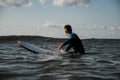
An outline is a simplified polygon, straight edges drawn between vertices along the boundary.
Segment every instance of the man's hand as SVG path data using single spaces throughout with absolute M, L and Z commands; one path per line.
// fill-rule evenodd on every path
M 58 45 L 58 50 L 62 49 L 64 47 L 62 45 Z

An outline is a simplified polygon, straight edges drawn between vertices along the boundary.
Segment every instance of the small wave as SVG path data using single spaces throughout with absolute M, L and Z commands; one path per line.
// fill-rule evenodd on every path
M 95 62 L 101 63 L 108 64 L 113 64 L 113 62 L 109 60 L 99 60 Z
M 29 77 L 33 75 L 34 74 L 28 73 L 21 73 L 9 72 L 0 72 L 0 79 L 3 80 L 7 79 L 12 78 L 25 77 Z

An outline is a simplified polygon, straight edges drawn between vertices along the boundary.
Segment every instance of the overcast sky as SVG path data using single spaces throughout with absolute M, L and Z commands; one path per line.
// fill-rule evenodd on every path
M 63 27 L 65 24 L 69 24 L 72 25 L 73 29 L 74 32 L 78 34 L 80 38 L 84 39 L 89 38 L 119 38 L 120 40 L 120 0 L 0 0 L 0 36 L 5 35 L 34 35 L 52 37 L 64 38 L 66 37 L 64 32 Z

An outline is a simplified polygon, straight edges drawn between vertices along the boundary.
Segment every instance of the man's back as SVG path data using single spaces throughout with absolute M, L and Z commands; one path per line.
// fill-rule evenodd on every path
M 75 33 L 71 33 L 69 37 L 70 41 L 71 39 L 70 43 L 72 46 L 75 52 L 78 53 L 79 52 L 83 54 L 84 53 L 85 53 L 83 46 L 83 45 L 80 39 Z

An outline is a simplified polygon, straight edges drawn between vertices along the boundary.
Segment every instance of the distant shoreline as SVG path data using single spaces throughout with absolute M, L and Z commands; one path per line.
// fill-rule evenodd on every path
M 63 39 L 63 40 L 68 38 L 60 38 L 48 37 L 35 35 L 3 35 L 5 36 L 0 36 L 0 39 L 18 39 L 16 38 L 20 39 L 18 38 L 22 39 L 20 38 L 27 38 L 25 39 L 30 38 L 41 38 L 54 39 Z M 118 38 L 87 38 L 85 39 L 81 39 L 83 40 L 87 40 L 91 39 L 89 40 L 93 39 L 91 40 L 98 39 L 104 39 L 102 40 L 106 39 L 110 40 L 114 40 L 118 39 L 119 40 Z
M 30 41 L 28 42 L 35 41 L 40 41 L 38 40 L 45 42 L 51 41 L 51 40 L 55 42 L 56 41 L 63 41 L 67 39 L 65 38 L 55 38 L 49 37 L 39 36 L 25 35 L 12 35 L 8 36 L 0 36 L 0 43 L 13 42 L 15 42 L 19 40 L 22 41 Z
M 58 43 L 60 44 L 66 41 L 68 39 L 66 38 L 55 38 L 49 37 L 39 36 L 25 35 L 18 35 L 20 36 L 16 35 L 12 35 L 8 36 L 0 36 L 0 44 L 3 43 L 1 44 L 5 44 L 9 43 L 7 44 L 11 43 L 15 43 L 16 45 L 17 41 L 23 41 L 33 43 L 39 43 L 37 44 L 41 43 L 45 43 L 48 44 L 52 42 L 53 44 Z M 81 39 L 83 43 L 86 42 L 91 42 L 92 40 L 93 43 L 97 41 L 100 42 L 107 42 L 114 41 L 118 40 L 119 42 L 120 39 L 103 39 L 91 38 L 89 39 Z

